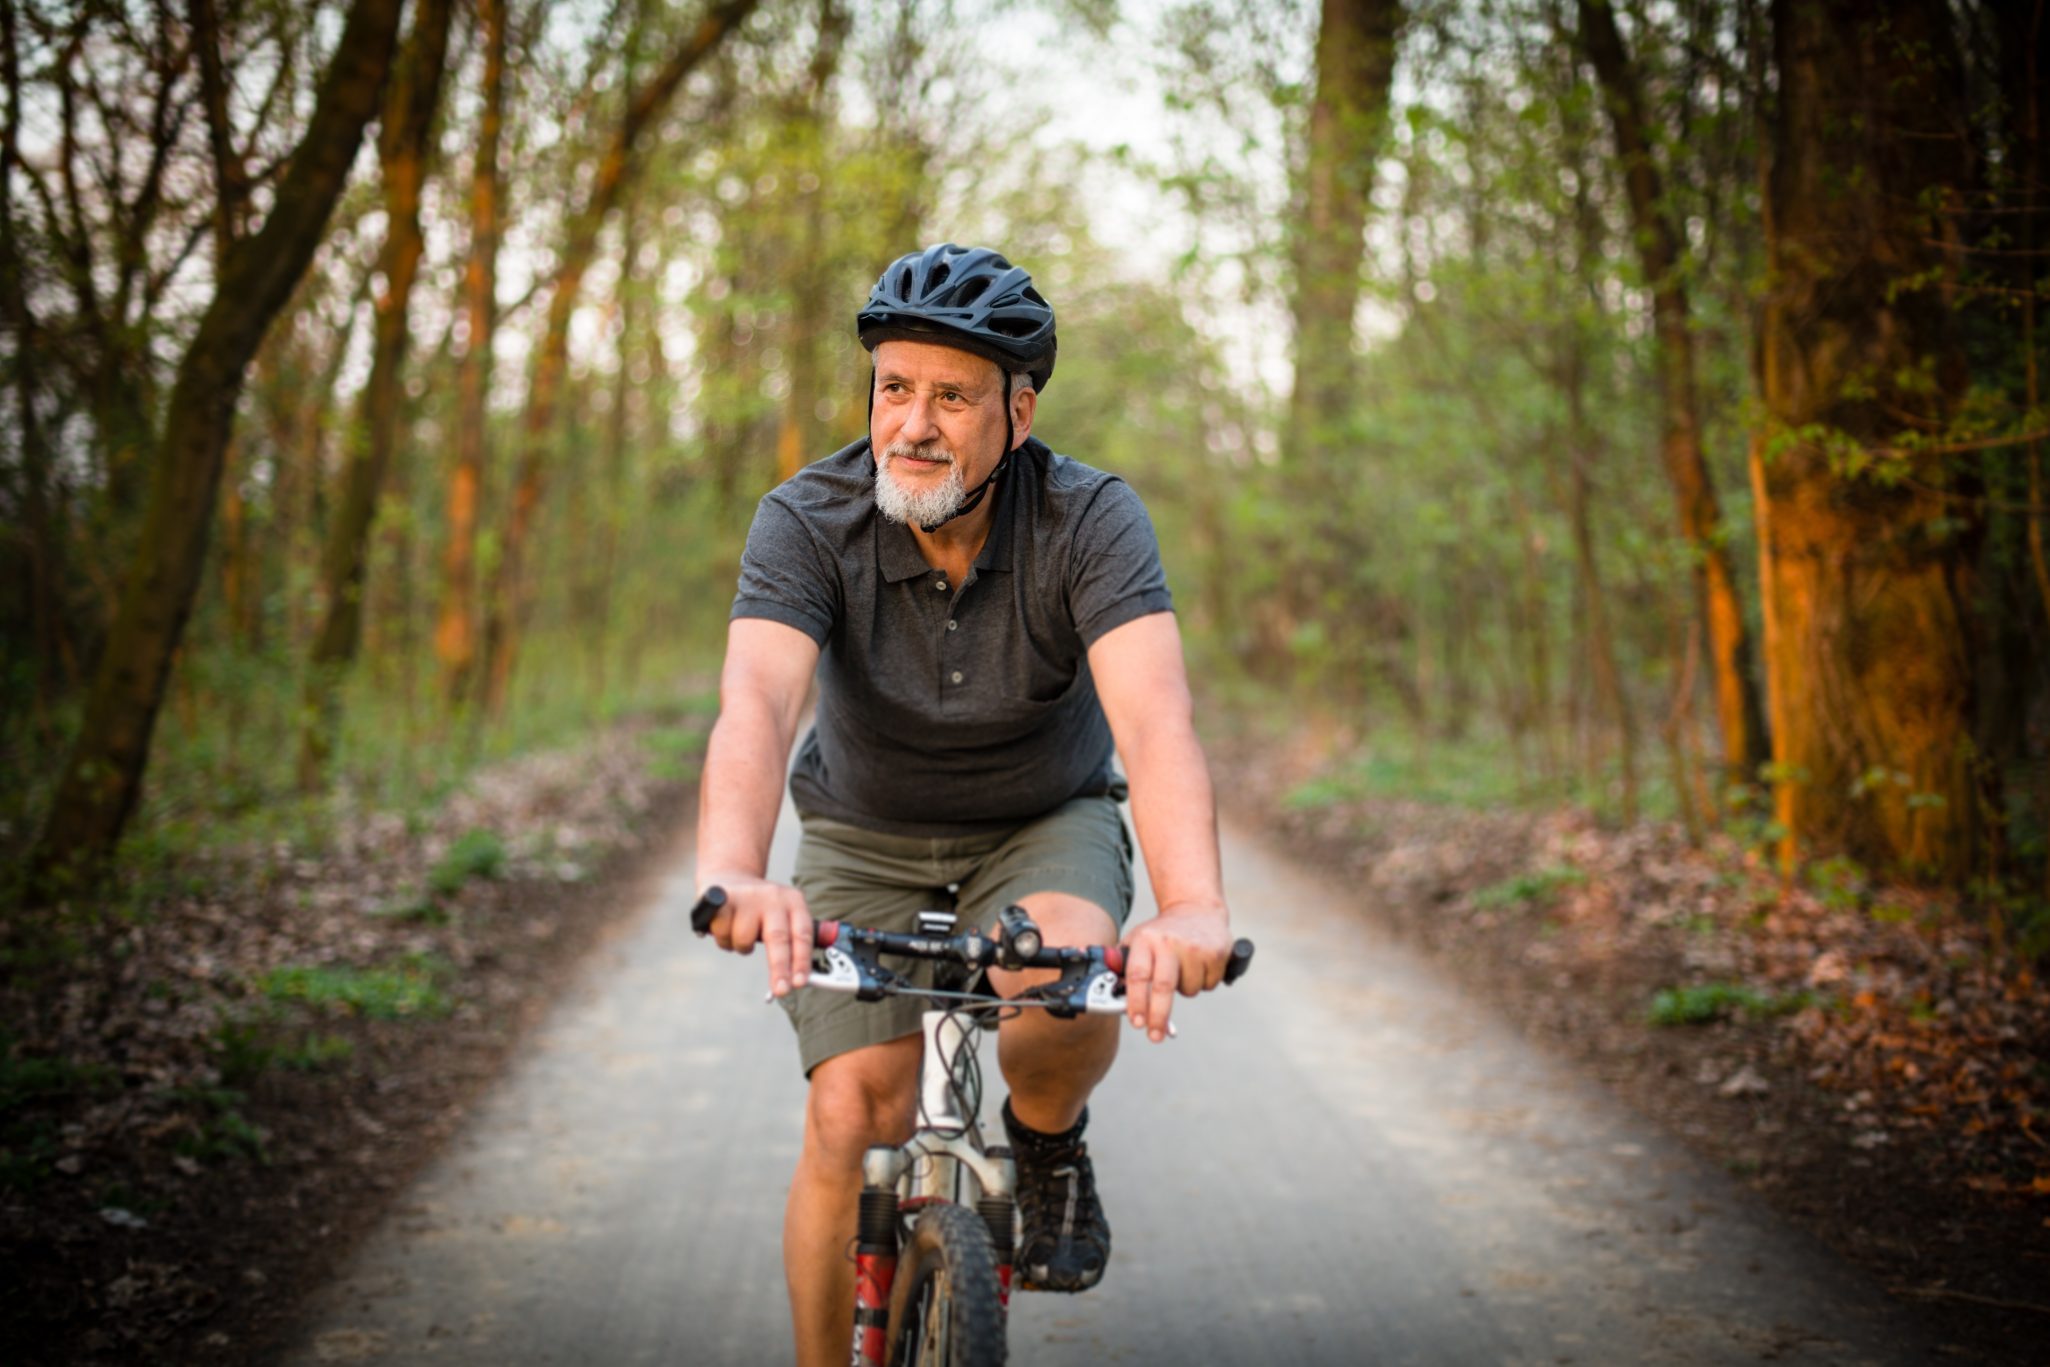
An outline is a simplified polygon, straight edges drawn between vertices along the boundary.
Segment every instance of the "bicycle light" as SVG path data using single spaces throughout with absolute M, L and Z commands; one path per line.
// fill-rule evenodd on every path
M 1038 956 L 1043 948 L 1043 936 L 1023 907 L 1014 904 L 1005 908 L 1000 914 L 1000 940 L 1019 959 L 1029 960 Z

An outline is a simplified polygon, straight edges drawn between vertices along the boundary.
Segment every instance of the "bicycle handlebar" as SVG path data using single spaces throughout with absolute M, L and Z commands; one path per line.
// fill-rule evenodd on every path
M 974 969 L 1057 969 L 1063 974 L 1058 981 L 1033 990 L 1055 1015 L 1121 1012 L 1127 953 L 1123 946 L 1068 947 L 1039 945 L 1029 953 L 1022 950 L 1040 937 L 1024 908 L 1006 907 L 995 940 L 975 929 L 956 935 L 882 931 L 841 921 L 825 920 L 814 922 L 813 940 L 816 951 L 827 953 L 827 970 L 811 975 L 812 986 L 855 992 L 861 999 L 876 1000 L 888 994 L 897 980 L 874 960 L 877 954 L 954 963 Z M 723 887 L 707 888 L 689 913 L 693 930 L 702 937 L 728 899 Z M 1250 939 L 1238 938 L 1233 945 L 1222 980 L 1226 986 L 1235 983 L 1249 967 L 1255 949 Z

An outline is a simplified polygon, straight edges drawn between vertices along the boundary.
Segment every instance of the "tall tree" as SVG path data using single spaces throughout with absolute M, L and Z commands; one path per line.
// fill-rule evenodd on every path
M 1403 16 L 1400 0 L 1323 0 L 1316 46 L 1316 90 L 1310 112 L 1300 233 L 1294 245 L 1295 377 L 1289 412 L 1288 447 L 1292 457 L 1321 465 L 1321 456 L 1339 436 L 1355 382 L 1354 318 L 1360 295 L 1359 276 L 1375 161 L 1385 135 L 1397 39 Z
M 223 461 L 247 364 L 312 257 L 378 101 L 392 56 L 402 0 L 355 0 L 321 82 L 312 113 L 261 228 L 236 242 L 220 264 L 214 294 L 181 361 L 152 465 L 152 485 L 139 543 L 123 584 L 114 624 L 87 698 L 81 731 L 67 762 L 31 864 L 37 884 L 54 892 L 61 877 L 96 864 L 112 851 L 140 793 L 151 735 L 201 576 Z
M 535 592 L 527 560 L 546 481 L 548 453 L 556 438 L 556 407 L 568 365 L 569 332 L 585 276 L 595 255 L 602 226 L 618 202 L 634 170 L 636 145 L 646 128 L 668 104 L 687 77 L 752 11 L 759 0 L 718 0 L 645 87 L 631 94 L 625 112 L 598 164 L 586 201 L 571 220 L 568 236 L 557 259 L 543 338 L 539 347 L 522 426 L 521 451 L 499 563 L 486 610 L 484 637 L 486 710 L 495 714 L 502 708 Z
M 1955 474 L 1931 436 L 1946 430 L 1963 385 L 1944 248 L 1946 211 L 1961 201 L 1963 98 L 1950 12 L 1943 0 L 1904 0 L 1876 14 L 1856 0 L 1775 0 L 1771 11 L 1778 83 L 1765 196 L 1769 285 L 1757 323 L 1756 356 L 1764 420 L 1752 437 L 1751 472 L 1757 506 L 1777 817 L 1787 830 L 1783 862 L 1805 848 L 1837 848 L 1879 865 L 1959 878 L 1970 865 L 1977 806 L 1971 753 L 1974 683 L 1966 617 L 1976 522 L 1972 501 L 1950 499 Z
M 1713 682 L 1727 779 L 1749 782 L 1769 753 L 1762 708 L 1753 673 L 1752 650 L 1716 492 L 1705 458 L 1696 385 L 1695 347 L 1682 249 L 1652 138 L 1640 81 L 1615 20 L 1610 0 L 1578 0 L 1580 43 L 1602 86 L 1622 173 L 1640 266 L 1651 292 L 1662 421 L 1661 450 L 1676 500 L 1680 530 L 1692 556 L 1698 608 L 1708 635 Z
M 336 692 L 341 676 L 356 656 L 361 635 L 363 586 L 370 534 L 398 435 L 402 374 L 410 333 L 410 299 L 424 248 L 420 207 L 446 55 L 453 0 L 418 0 L 404 57 L 387 98 L 378 142 L 387 223 L 378 268 L 384 287 L 375 302 L 372 365 L 352 428 L 340 497 L 329 527 L 320 573 L 324 616 L 309 659 L 301 717 L 298 777 L 302 791 L 316 791 L 323 782 L 336 722 Z
M 2 322 L 12 334 L 12 375 L 22 489 L 26 611 L 38 668 L 38 690 L 47 699 L 55 685 L 57 665 L 69 653 L 58 600 L 62 540 L 55 532 L 52 449 L 41 416 L 42 391 L 38 352 L 38 322 L 29 304 L 23 245 L 15 214 L 15 175 L 20 156 L 22 116 L 19 17 L 13 0 L 0 0 L 0 82 L 5 88 L 4 123 L 0 123 L 0 306 L 8 310 Z
M 462 291 L 467 336 L 459 370 L 454 453 L 446 493 L 446 537 L 442 566 L 442 594 L 434 640 L 445 702 L 461 704 L 470 687 L 476 657 L 477 539 L 483 479 L 489 451 L 487 403 L 497 319 L 496 297 L 501 193 L 500 147 L 503 134 L 509 19 L 506 0 L 477 0 L 476 12 L 483 53 L 481 111 L 471 179 L 469 252 Z

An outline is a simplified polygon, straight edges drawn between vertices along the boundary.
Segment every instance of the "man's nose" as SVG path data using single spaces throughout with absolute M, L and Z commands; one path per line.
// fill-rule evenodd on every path
M 937 434 L 937 427 L 933 420 L 931 401 L 924 395 L 914 393 L 909 402 L 899 434 L 901 439 L 915 443 L 920 443 Z

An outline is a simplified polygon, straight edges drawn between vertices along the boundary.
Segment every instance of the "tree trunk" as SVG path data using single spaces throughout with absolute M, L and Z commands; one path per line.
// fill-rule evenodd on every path
M 79 739 L 69 757 L 31 866 L 42 894 L 56 895 L 66 877 L 85 874 L 111 854 L 140 794 L 150 740 L 171 666 L 200 582 L 225 450 L 246 365 L 316 249 L 369 119 L 375 114 L 392 53 L 401 0 L 355 0 L 321 86 L 307 130 L 293 154 L 262 230 L 237 242 L 221 266 L 216 291 L 180 364 L 153 467 L 153 482 L 139 545 L 122 589 L 118 613 L 87 700 Z
M 1939 0 L 1892 5 L 1881 23 L 1854 0 L 1774 0 L 1773 29 L 1780 88 L 1765 197 L 1769 287 L 1758 321 L 1757 366 L 1764 421 L 1751 440 L 1751 474 L 1757 503 L 1777 817 L 1788 833 L 1779 854 L 1790 872 L 1800 851 L 1839 850 L 1886 870 L 1956 879 L 1969 870 L 1978 825 L 1970 748 L 1975 697 L 1966 617 L 1977 528 L 1973 502 L 1944 499 L 1954 479 L 1939 457 L 1897 454 L 1902 427 L 1940 433 L 1964 385 L 1934 215 L 1956 200 L 1964 157 L 1950 120 L 1964 121 L 1948 8 Z M 1912 481 L 1898 482 L 1859 471 L 1892 449 Z
M 1690 302 L 1682 269 L 1680 243 L 1664 199 L 1662 179 L 1651 145 L 1639 84 L 1608 0 L 1578 0 L 1581 42 L 1601 82 L 1620 160 L 1641 267 L 1652 294 L 1662 412 L 1662 453 L 1677 503 L 1679 526 L 1691 554 L 1700 618 L 1706 627 L 1727 782 L 1750 782 L 1769 753 L 1759 692 L 1753 677 L 1751 647 L 1714 486 L 1702 451 Z
M 753 10 L 758 0 L 719 0 L 648 86 L 635 94 L 598 167 L 585 208 L 574 217 L 553 284 L 545 332 L 538 353 L 522 428 L 522 448 L 499 562 L 486 610 L 484 637 L 486 713 L 497 715 L 504 707 L 521 637 L 531 613 L 534 587 L 527 565 L 534 526 L 545 488 L 548 455 L 555 436 L 556 406 L 567 368 L 569 332 L 583 278 L 593 260 L 602 223 L 617 203 L 634 169 L 633 157 L 640 135 L 666 105 L 692 70 Z
M 828 334 L 833 280 L 827 253 L 826 198 L 831 171 L 826 136 L 831 123 L 828 99 L 851 18 L 840 0 L 820 0 L 818 38 L 809 70 L 810 81 L 790 131 L 813 178 L 808 183 L 800 177 L 794 210 L 800 242 L 791 283 L 792 305 L 786 345 L 790 382 L 778 443 L 778 480 L 787 479 L 820 454 L 825 443 L 816 410 L 822 391 L 822 349 Z
M 477 0 L 477 21 L 481 29 L 484 60 L 479 136 L 472 174 L 470 252 L 465 272 L 464 297 L 467 337 L 459 373 L 454 462 L 450 470 L 446 499 L 447 540 L 442 561 L 443 591 L 434 640 L 444 699 L 450 707 L 459 706 L 468 698 L 476 661 L 477 534 L 483 475 L 488 456 L 488 398 L 495 334 L 500 178 L 499 153 L 503 131 L 509 0 Z
M 424 247 L 420 218 L 420 205 L 445 60 L 453 0 L 418 0 L 405 56 L 387 99 L 378 147 L 388 228 L 378 264 L 385 286 L 375 305 L 372 367 L 350 435 L 339 503 L 331 520 L 320 574 L 324 614 L 308 663 L 301 712 L 298 782 L 302 792 L 313 793 L 323 786 L 337 722 L 337 690 L 359 647 L 367 548 L 400 423 L 401 379 L 409 338 L 409 302 Z
M 57 533 L 57 502 L 52 496 L 52 454 L 38 407 L 40 390 L 37 321 L 28 298 L 22 249 L 16 228 L 14 170 L 18 162 L 22 118 L 17 13 L 13 0 L 0 0 L 0 84 L 5 86 L 4 132 L 0 132 L 0 306 L 6 309 L 5 325 L 12 331 L 15 402 L 22 473 L 27 569 L 27 606 L 36 656 L 37 685 L 40 701 L 46 708 L 59 690 L 58 665 L 69 656 L 58 599 L 62 537 Z
M 1319 471 L 1333 446 L 1342 441 L 1344 417 L 1354 384 L 1354 317 L 1359 297 L 1359 273 L 1375 160 L 1384 138 L 1397 37 L 1403 16 L 1400 0 L 1323 0 L 1316 50 L 1316 91 L 1310 114 L 1302 228 L 1294 249 L 1295 378 L 1289 411 L 1287 450 L 1293 460 Z
M 1586 658 L 1600 715 L 1588 717 L 1587 771 L 1591 787 L 1599 793 L 1603 786 L 1602 760 L 1608 746 L 1598 737 L 1603 721 L 1614 728 L 1622 786 L 1620 815 L 1625 826 L 1635 822 L 1637 810 L 1636 727 L 1616 655 L 1605 589 L 1596 555 L 1592 531 L 1591 470 L 1597 440 L 1585 412 L 1585 364 L 1578 336 L 1565 341 L 1565 373 L 1562 384 L 1569 408 L 1567 509 L 1574 542 L 1576 572 L 1585 616 Z

